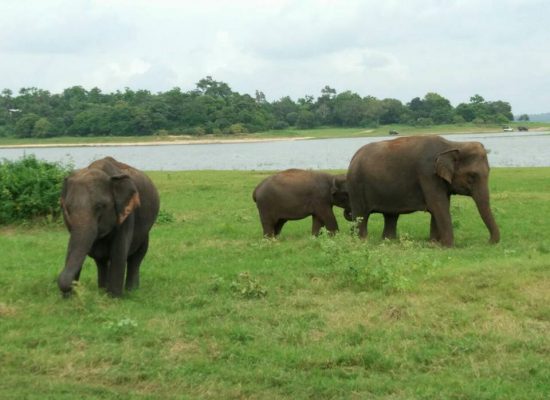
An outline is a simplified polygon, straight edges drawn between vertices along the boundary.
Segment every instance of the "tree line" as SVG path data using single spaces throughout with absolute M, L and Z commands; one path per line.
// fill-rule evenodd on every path
M 352 91 L 338 92 L 326 85 L 317 98 L 307 95 L 295 101 L 288 96 L 272 102 L 267 101 L 264 93 L 257 90 L 254 96 L 233 91 L 228 84 L 208 76 L 198 82 L 195 89 L 185 92 L 177 87 L 165 92 L 153 93 L 147 90 L 132 90 L 128 88 L 112 93 L 104 93 L 98 88 L 87 90 L 80 86 L 71 87 L 55 94 L 36 88 L 22 88 L 17 95 L 7 88 L 2 91 L 0 97 L 0 136 L 33 137 L 110 135 L 114 136 L 178 134 L 239 134 L 291 128 L 308 129 L 323 126 L 346 127 L 374 127 L 391 124 L 404 124 L 426 126 L 434 124 L 489 123 L 506 123 L 514 119 L 510 104 L 504 101 L 487 101 L 480 95 L 472 95 L 469 102 L 453 107 L 449 100 L 436 93 L 428 93 L 422 98 L 416 97 L 404 105 L 400 100 L 391 98 L 379 99 L 372 96 L 363 97 Z

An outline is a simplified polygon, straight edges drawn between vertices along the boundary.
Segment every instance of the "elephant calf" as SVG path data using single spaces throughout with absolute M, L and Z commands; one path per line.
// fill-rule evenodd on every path
M 279 235 L 284 224 L 289 220 L 297 220 L 312 216 L 312 234 L 317 235 L 322 227 L 326 226 L 327 230 L 332 233 L 338 231 L 338 225 L 331 207 L 335 205 L 344 209 L 344 215 L 346 219 L 351 221 L 351 210 L 348 195 L 345 175 L 332 175 L 327 173 L 296 169 L 289 169 L 271 176 L 262 181 L 255 189 L 253 193 L 253 199 L 256 203 L 258 209 L 263 230 L 264 236 L 271 237 Z
M 61 195 L 61 204 L 65 223 L 70 233 L 65 266 L 58 278 L 58 286 L 64 295 L 72 291 L 72 282 L 79 279 L 81 269 L 87 254 L 94 259 L 98 270 L 98 286 L 105 289 L 113 296 L 121 296 L 126 271 L 126 289 L 136 289 L 139 285 L 139 267 L 148 249 L 149 232 L 156 219 L 159 209 L 159 196 L 155 187 L 149 178 L 141 172 L 110 157 L 93 162 L 87 167 L 73 172 L 64 182 Z

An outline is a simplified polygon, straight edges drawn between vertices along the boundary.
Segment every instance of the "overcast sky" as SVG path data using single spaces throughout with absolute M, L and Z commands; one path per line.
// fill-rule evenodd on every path
M 177 86 L 185 91 L 193 89 L 200 79 L 210 75 L 216 80 L 225 82 L 236 92 L 253 94 L 257 90 L 262 90 L 270 101 L 289 95 L 294 99 L 308 95 L 319 96 L 321 88 L 328 84 L 339 92 L 351 90 L 363 96 L 390 97 L 406 102 L 417 96 L 422 97 L 428 92 L 436 92 L 449 99 L 454 106 L 478 93 L 488 100 L 510 101 L 514 114 L 550 112 L 550 7 L 547 1 L 525 0 L 439 0 L 288 1 L 282 0 L 195 0 L 191 1 L 143 0 L 0 0 L 0 87 L 17 91 L 22 87 L 36 87 L 56 92 L 77 84 L 89 89 L 96 86 L 106 93 L 125 88 L 165 91 Z

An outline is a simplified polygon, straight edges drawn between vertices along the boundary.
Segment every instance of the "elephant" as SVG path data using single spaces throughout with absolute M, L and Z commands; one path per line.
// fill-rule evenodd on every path
M 345 178 L 345 174 L 335 175 L 316 171 L 296 169 L 289 169 L 268 177 L 257 185 L 253 193 L 253 199 L 256 203 L 258 209 L 264 236 L 269 237 L 274 237 L 279 235 L 284 224 L 289 220 L 299 220 L 312 215 L 312 235 L 318 235 L 322 227 L 326 226 L 327 230 L 332 234 L 338 230 L 338 224 L 332 209 L 334 205 L 344 209 L 344 217 L 351 221 L 351 211 Z
M 65 297 L 72 292 L 72 281 L 78 281 L 83 263 L 87 255 L 94 259 L 97 266 L 98 278 L 98 287 L 104 289 L 113 297 L 122 296 L 124 279 L 126 274 L 125 286 L 127 290 L 137 289 L 139 285 L 139 267 L 147 252 L 149 243 L 149 233 L 158 215 L 160 203 L 158 192 L 151 180 L 142 172 L 111 157 L 107 157 L 91 163 L 88 167 L 75 171 L 64 180 L 60 201 L 65 224 L 70 233 L 64 270 L 58 276 L 58 286 Z
M 490 169 L 485 148 L 478 142 L 459 142 L 447 140 L 439 136 L 412 136 L 366 144 L 357 151 L 350 162 L 347 174 L 348 187 L 353 220 L 358 220 L 358 236 L 366 239 L 368 219 L 371 213 L 382 213 L 384 217 L 383 238 L 395 238 L 398 215 L 427 210 L 431 214 L 430 233 L 430 240 L 440 242 L 442 246 L 451 247 L 455 244 L 450 212 L 450 196 L 456 194 L 471 196 L 476 204 L 478 211 L 490 234 L 490 243 L 498 243 L 500 239 L 500 232 L 491 210 L 488 182 Z

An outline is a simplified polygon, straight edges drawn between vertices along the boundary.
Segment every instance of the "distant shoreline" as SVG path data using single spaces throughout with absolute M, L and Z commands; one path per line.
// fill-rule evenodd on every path
M 108 140 L 102 141 L 103 137 L 97 137 L 98 141 L 90 142 L 81 141 L 69 142 L 55 142 L 41 143 L 39 139 L 33 143 L 23 143 L 3 144 L 0 138 L 0 149 L 53 148 L 104 147 L 152 146 L 181 145 L 192 145 L 246 143 L 288 141 L 292 141 L 318 139 L 329 139 L 363 137 L 371 137 L 392 138 L 397 136 L 387 135 L 387 131 L 369 129 L 357 131 L 350 134 L 346 132 L 340 135 L 338 131 L 323 135 L 318 135 L 317 132 L 324 132 L 320 129 L 318 130 L 309 130 L 303 133 L 307 136 L 294 136 L 262 137 L 258 136 L 248 137 L 214 137 L 206 135 L 206 137 L 198 138 L 191 136 L 180 136 L 170 135 L 163 137 L 155 138 L 159 140 L 144 140 L 138 137 L 134 137 L 126 141 L 122 138 L 118 141 L 112 141 Z M 398 129 L 399 136 L 422 135 L 453 135 L 476 134 L 495 134 L 504 133 L 500 130 L 494 129 L 479 130 L 475 129 L 455 130 L 448 130 L 444 128 L 439 130 L 409 129 L 406 128 Z M 523 133 L 548 131 L 550 127 L 534 127 Z
M 313 139 L 315 137 L 287 137 L 283 138 L 253 138 L 231 139 L 183 139 L 156 141 L 128 142 L 107 142 L 85 143 L 58 143 L 36 144 L 22 144 L 4 145 L 0 144 L 0 148 L 25 148 L 78 147 L 111 147 L 134 146 L 157 146 L 168 145 L 221 144 L 244 143 L 279 141 L 292 141 Z

